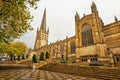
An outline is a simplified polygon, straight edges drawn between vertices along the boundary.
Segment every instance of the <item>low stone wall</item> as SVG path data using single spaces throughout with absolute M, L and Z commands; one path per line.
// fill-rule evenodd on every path
M 67 73 L 68 74 L 81 76 L 94 78 L 103 79 L 111 80 L 115 79 L 120 80 L 120 75 L 119 75 L 120 73 L 120 69 L 116 68 L 110 68 L 104 67 L 106 68 L 102 67 L 103 68 L 99 67 L 94 67 L 86 66 L 72 65 L 64 64 L 54 63 L 50 63 L 46 65 L 41 67 L 40 69 L 39 67 L 39 69 L 51 71 L 63 73 Z
M 17 64 L 0 64 L 0 70 L 15 69 L 31 69 L 31 67 L 27 65 Z

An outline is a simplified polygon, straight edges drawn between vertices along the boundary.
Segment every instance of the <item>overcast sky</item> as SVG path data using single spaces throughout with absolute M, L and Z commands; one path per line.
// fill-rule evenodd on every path
M 83 17 L 83 14 L 88 15 L 86 14 L 91 14 L 91 7 L 92 1 L 94 1 L 96 5 L 99 12 L 99 14 L 105 24 L 108 24 L 114 22 L 114 16 L 116 15 L 119 20 L 120 18 L 120 0 L 41 0 L 38 4 L 38 8 L 36 10 L 32 9 L 30 9 L 31 14 L 34 16 L 33 22 L 31 24 L 34 29 L 35 30 L 31 31 L 28 32 L 18 40 L 25 42 L 28 46 L 29 47 L 33 48 L 34 46 L 35 41 L 36 37 L 36 33 L 37 27 L 40 27 L 43 14 L 45 8 L 46 8 L 46 12 L 47 28 L 49 27 L 49 42 L 55 42 L 57 40 L 62 40 L 66 38 L 66 36 L 71 37 L 75 35 L 75 24 L 74 17 L 77 11 L 80 16 L 80 18 Z

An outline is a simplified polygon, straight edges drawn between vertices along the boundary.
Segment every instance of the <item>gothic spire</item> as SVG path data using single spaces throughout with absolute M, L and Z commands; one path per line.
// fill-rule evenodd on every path
M 76 12 L 75 19 L 77 22 L 79 20 L 79 16 L 78 12 Z
M 96 5 L 93 0 L 92 3 L 91 7 L 97 8 L 96 7 Z
M 96 5 L 92 0 L 91 10 L 93 14 L 94 12 L 95 14 L 98 13 Z
M 78 13 L 77 11 L 75 16 L 79 17 Z
M 41 24 L 40 29 L 41 30 L 45 31 L 46 33 L 46 10 L 45 8 L 44 12 Z
M 115 21 L 116 23 L 118 20 L 119 19 L 115 16 L 114 15 Z

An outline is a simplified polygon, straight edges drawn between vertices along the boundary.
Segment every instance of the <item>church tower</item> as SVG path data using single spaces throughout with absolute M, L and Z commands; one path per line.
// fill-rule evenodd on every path
M 35 46 L 34 44 L 34 49 L 38 49 L 44 46 L 48 45 L 48 38 L 49 30 L 50 29 L 46 30 L 46 10 L 45 8 L 44 12 L 41 24 L 40 29 L 37 29 L 36 37 Z

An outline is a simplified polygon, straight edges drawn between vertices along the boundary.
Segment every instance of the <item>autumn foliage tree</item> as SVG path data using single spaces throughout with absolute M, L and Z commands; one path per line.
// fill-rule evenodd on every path
M 25 43 L 21 42 L 17 41 L 19 42 L 14 42 L 9 46 L 15 48 L 19 51 L 15 54 L 20 55 L 25 54 L 27 50 L 27 47 Z
M 0 53 L 3 54 L 1 53 L 6 53 L 9 46 L 9 44 L 5 43 L 0 43 Z
M 30 24 L 31 23 L 33 18 L 29 11 L 29 8 L 32 7 L 36 9 L 37 6 L 36 5 L 39 0 L 0 0 L 0 43 L 6 42 L 10 42 L 17 38 L 21 36 L 26 32 L 29 30 L 32 30 L 32 28 Z
M 10 56 L 11 58 L 12 61 L 15 57 L 16 55 L 17 57 L 20 56 L 18 57 L 22 56 L 23 58 L 23 54 L 24 56 L 27 51 L 27 47 L 25 43 L 21 42 L 17 41 L 19 42 L 14 42 L 7 44 L 9 43 L 1 43 L 2 46 L 0 46 L 0 54 L 3 53 L 1 54 L 6 54 Z

